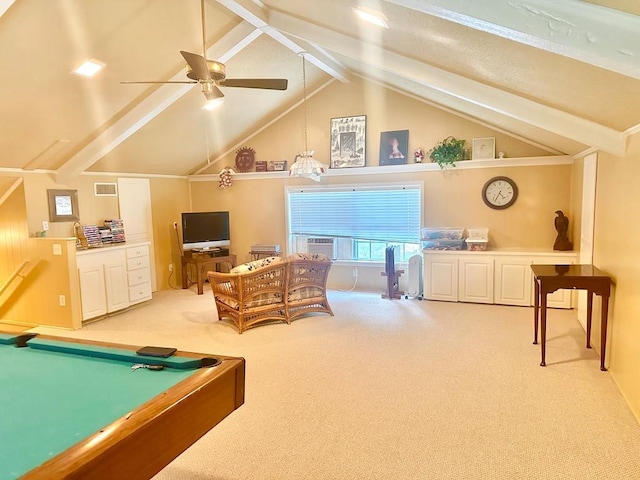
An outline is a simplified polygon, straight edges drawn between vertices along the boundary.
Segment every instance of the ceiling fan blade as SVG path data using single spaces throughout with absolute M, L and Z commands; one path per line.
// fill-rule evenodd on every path
M 194 81 L 122 81 L 119 83 L 124 84 L 193 84 L 198 83 L 200 82 Z
M 229 87 L 258 88 L 261 89 L 286 90 L 288 85 L 288 79 L 225 79 L 218 82 L 220 86 Z
M 203 56 L 184 51 L 179 51 L 192 70 L 198 77 L 198 79 L 206 81 L 211 79 L 211 78 L 207 63 Z

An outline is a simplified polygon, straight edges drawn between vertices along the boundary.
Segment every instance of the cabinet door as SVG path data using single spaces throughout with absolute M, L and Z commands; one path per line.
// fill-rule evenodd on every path
M 82 313 L 83 320 L 93 318 L 107 313 L 107 305 L 105 291 L 105 287 L 104 270 L 102 265 L 87 265 L 78 268 L 81 295 Z
M 532 272 L 530 267 L 531 261 L 530 257 L 511 256 L 507 257 L 496 257 L 495 262 L 495 303 L 499 304 L 510 305 L 530 306 L 532 297 Z
M 458 302 L 458 258 L 449 256 L 425 254 L 425 265 L 424 286 L 426 299 Z
M 111 312 L 126 308 L 129 304 L 129 297 L 126 267 L 123 262 L 105 264 L 104 269 L 107 305 L 107 311 Z
M 459 289 L 458 300 L 463 302 L 484 303 L 493 303 L 494 299 L 494 262 L 492 258 L 475 258 L 467 256 L 459 259 L 458 273 L 459 277 Z

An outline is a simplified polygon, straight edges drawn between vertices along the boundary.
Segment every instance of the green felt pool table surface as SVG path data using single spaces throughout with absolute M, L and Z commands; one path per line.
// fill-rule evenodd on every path
M 29 340 L 26 348 L 16 348 L 14 335 L 0 335 L 0 403 L 4 411 L 0 418 L 0 479 L 29 478 L 98 478 L 149 478 L 244 401 L 244 359 L 213 357 L 222 361 L 216 367 L 200 367 L 202 355 L 180 352 L 169 358 L 140 356 L 135 353 L 137 347 L 109 344 L 97 344 L 77 340 L 39 337 Z M 148 468 L 149 456 L 142 463 L 134 457 L 146 457 L 144 450 L 152 457 L 163 456 L 167 458 Z M 143 368 L 131 369 L 137 363 L 163 365 L 163 369 L 158 371 Z M 176 436 L 185 438 L 186 446 L 175 449 Z

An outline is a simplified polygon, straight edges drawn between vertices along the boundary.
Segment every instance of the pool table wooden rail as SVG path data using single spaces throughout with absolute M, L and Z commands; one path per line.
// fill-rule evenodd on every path
M 90 479 L 95 480 L 120 478 L 135 479 L 148 479 L 152 477 L 228 415 L 244 403 L 245 363 L 243 358 L 216 356 L 223 359 L 220 365 L 210 368 L 201 368 L 171 389 L 167 390 L 53 458 L 25 474 L 22 479 Z M 134 349 L 141 348 L 105 342 L 97 342 L 64 338 L 65 341 Z M 176 355 L 204 358 L 210 356 L 191 352 L 177 352 Z M 61 340 L 60 337 L 42 335 L 38 337 Z

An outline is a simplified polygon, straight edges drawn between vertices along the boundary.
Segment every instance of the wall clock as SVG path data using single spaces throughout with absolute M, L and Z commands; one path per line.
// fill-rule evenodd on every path
M 255 150 L 249 147 L 243 147 L 237 151 L 237 154 L 235 160 L 235 164 L 238 171 L 243 172 L 248 172 L 253 168 L 255 160 Z
M 514 204 L 518 196 L 518 189 L 516 183 L 510 178 L 503 176 L 498 176 L 492 178 L 486 182 L 482 190 L 482 199 L 487 206 L 494 209 L 505 209 Z

